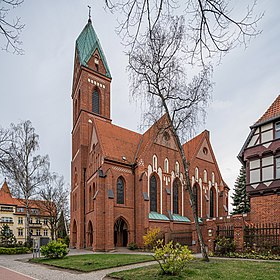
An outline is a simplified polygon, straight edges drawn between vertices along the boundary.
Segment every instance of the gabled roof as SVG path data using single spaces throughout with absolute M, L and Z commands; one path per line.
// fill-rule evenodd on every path
M 205 130 L 204 131 L 195 137 L 183 144 L 183 148 L 185 153 L 185 155 L 188 161 L 191 161 L 196 155 L 202 143 L 202 142 L 205 138 L 207 135 L 209 138 L 209 131 Z
M 3 184 L 1 189 L 0 190 L 0 202 L 1 204 L 12 205 L 18 205 L 16 204 L 20 202 L 18 200 L 13 198 L 10 192 L 10 190 L 7 184 L 6 179 Z
M 150 146 L 149 145 L 150 143 L 154 143 L 155 140 L 162 130 L 167 129 L 168 129 L 167 120 L 166 114 L 165 114 L 155 122 L 154 123 L 142 136 L 138 149 L 136 153 L 135 158 L 139 158 Z
M 135 132 L 115 125 L 108 121 L 97 117 L 95 117 L 94 120 L 96 130 L 98 139 L 105 157 L 115 160 L 120 161 L 127 163 L 133 164 L 135 161 L 134 157 L 140 140 L 141 138 L 141 134 Z M 122 160 L 124 156 L 126 160 Z
M 213 160 L 213 165 L 214 163 L 216 167 L 219 175 L 225 187 L 228 187 L 222 177 L 214 152 L 210 142 L 209 132 L 208 130 L 204 130 L 204 131 L 184 144 L 183 147 L 187 160 L 191 163 L 196 157 L 199 158 L 198 153 L 202 146 L 204 142 L 205 139 L 206 141 L 206 142 L 210 151 L 209 151 Z
M 6 181 L 7 180 L 5 180 L 0 190 L 0 204 L 15 206 L 21 207 L 25 207 L 25 204 L 24 199 L 16 198 L 12 197 L 10 190 Z M 42 206 L 44 205 L 43 201 L 39 200 L 31 200 L 30 198 L 29 203 L 29 208 L 36 208 L 41 210 L 40 213 L 40 215 L 46 215 L 48 214 L 43 211 L 43 207 Z
M 268 121 L 277 118 L 275 117 L 280 117 L 280 95 L 278 95 L 278 96 L 267 110 L 262 116 L 255 124 L 254 126 L 261 124 Z
M 88 67 L 88 62 L 92 55 L 95 51 L 97 49 L 103 62 L 104 66 L 106 70 L 106 76 L 110 78 L 111 78 L 110 70 L 109 69 L 105 56 L 98 38 L 92 24 L 91 20 L 89 20 L 79 36 L 76 41 L 76 47 L 81 65 Z

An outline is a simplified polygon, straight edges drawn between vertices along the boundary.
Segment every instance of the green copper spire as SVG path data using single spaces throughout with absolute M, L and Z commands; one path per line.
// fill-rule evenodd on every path
M 105 56 L 101 47 L 101 45 L 92 25 L 90 17 L 88 21 L 88 22 L 79 36 L 76 41 L 76 46 L 78 53 L 79 58 L 81 65 L 88 67 L 88 62 L 92 55 L 95 51 L 97 49 L 99 53 L 101 60 L 102 60 L 106 70 L 106 76 L 110 78 L 111 78 L 111 76 L 107 62 Z

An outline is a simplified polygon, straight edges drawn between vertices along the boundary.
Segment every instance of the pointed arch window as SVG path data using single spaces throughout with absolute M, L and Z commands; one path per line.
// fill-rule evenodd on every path
M 94 90 L 93 94 L 92 95 L 92 112 L 98 114 L 100 114 L 100 102 L 99 98 L 100 100 L 99 94 L 97 90 Z
M 195 169 L 195 180 L 198 180 L 199 176 L 199 171 L 197 166 Z
M 167 173 L 169 172 L 169 162 L 167 158 L 164 160 L 164 172 Z
M 215 174 L 216 173 L 212 172 L 212 182 L 213 186 L 215 182 Z
M 178 162 L 176 160 L 175 167 L 175 174 L 178 175 L 179 175 L 180 167 Z
M 214 210 L 215 200 L 214 190 L 213 186 L 210 190 L 210 218 L 213 218 L 214 216 Z
M 207 183 L 207 170 L 204 170 L 204 183 Z
M 151 176 L 150 181 L 150 211 L 153 212 L 157 212 L 157 181 L 155 176 L 153 176 L 155 175 Z
M 198 190 L 197 185 L 194 185 L 193 189 L 194 201 L 194 202 L 196 206 L 196 213 L 198 216 Z
M 153 171 L 157 171 L 157 156 L 155 155 L 153 155 Z
M 176 180 L 173 184 L 173 214 L 179 214 L 179 187 L 178 180 Z
M 117 204 L 124 204 L 124 181 L 120 176 L 117 181 Z

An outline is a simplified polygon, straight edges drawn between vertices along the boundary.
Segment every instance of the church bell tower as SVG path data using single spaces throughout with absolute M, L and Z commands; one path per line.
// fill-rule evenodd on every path
M 73 116 L 72 141 L 71 183 L 71 247 L 84 248 L 85 244 L 86 229 L 85 224 L 85 199 L 88 158 L 92 127 L 92 116 L 102 118 L 110 121 L 110 85 L 112 79 L 106 59 L 100 43 L 91 21 L 90 16 L 88 22 L 76 40 L 72 92 Z

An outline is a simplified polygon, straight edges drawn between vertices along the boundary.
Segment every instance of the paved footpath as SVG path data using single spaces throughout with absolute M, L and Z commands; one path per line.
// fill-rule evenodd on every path
M 87 273 L 83 273 L 74 271 L 57 269 L 53 267 L 30 263 L 28 260 L 33 257 L 30 253 L 26 255 L 0 255 L 0 280 L 101 280 L 108 274 L 116 271 L 120 271 L 134 268 L 147 266 L 152 264 L 156 262 L 149 262 L 131 265 L 114 268 Z M 87 253 L 92 254 L 92 252 L 88 251 L 81 250 L 71 251 L 71 255 L 76 254 L 83 254 Z

